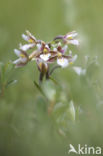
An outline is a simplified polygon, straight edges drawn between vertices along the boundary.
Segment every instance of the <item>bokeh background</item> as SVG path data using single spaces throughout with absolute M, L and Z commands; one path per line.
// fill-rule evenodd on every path
M 68 155 L 69 143 L 73 144 L 77 148 L 77 144 L 92 146 L 96 147 L 97 146 L 103 147 L 103 138 L 102 140 L 103 132 L 103 82 L 102 84 L 103 74 L 102 70 L 103 62 L 103 0 L 28 0 L 0 0 L 0 73 L 2 76 L 2 69 L 4 72 L 4 77 L 3 85 L 12 80 L 18 80 L 18 82 L 4 89 L 4 94 L 0 98 L 0 156 L 40 156 L 64 156 Z M 75 64 L 75 65 L 86 69 L 87 71 L 85 75 L 77 75 L 72 68 L 74 65 L 64 69 L 59 69 L 53 74 L 53 78 L 59 83 L 58 85 L 54 84 L 51 80 L 43 83 L 43 90 L 46 96 L 45 98 L 33 83 L 34 79 L 38 83 L 38 75 L 39 73 L 34 62 L 33 62 L 22 68 L 18 69 L 11 69 L 11 67 L 5 67 L 8 61 L 16 59 L 12 49 L 18 48 L 18 44 L 22 42 L 21 35 L 27 29 L 38 38 L 47 41 L 51 41 L 56 36 L 60 34 L 65 34 L 70 31 L 74 30 L 78 31 L 81 44 L 80 48 L 70 47 L 74 54 L 78 54 L 78 59 Z M 2 91 L 2 84 L 0 84 L 1 89 Z

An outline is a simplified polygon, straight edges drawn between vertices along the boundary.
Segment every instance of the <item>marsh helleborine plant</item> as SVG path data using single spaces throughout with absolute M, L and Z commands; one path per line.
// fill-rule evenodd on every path
M 70 51 L 68 55 L 65 55 L 66 51 L 67 53 L 68 45 L 71 44 L 78 46 L 79 44 L 79 42 L 77 38 L 76 40 L 77 35 L 78 35 L 76 31 L 71 32 L 66 34 L 67 35 L 60 35 L 54 38 L 53 41 L 49 42 L 50 43 L 45 43 L 45 42 L 41 40 L 37 40 L 29 31 L 26 31 L 26 35 L 24 34 L 22 34 L 22 38 L 28 43 L 24 45 L 20 44 L 19 46 L 19 50 L 15 49 L 14 48 L 14 52 L 18 57 L 18 59 L 14 61 L 13 60 L 13 64 L 15 64 L 15 67 L 20 67 L 24 66 L 29 62 L 34 60 L 35 61 L 36 61 L 38 68 L 40 72 L 40 79 L 39 77 L 40 82 L 42 81 L 44 76 L 46 76 L 46 79 L 49 79 L 49 77 L 54 70 L 55 69 L 58 67 L 60 67 L 64 68 L 68 66 L 70 64 L 74 63 L 77 57 L 77 55 L 72 56 L 72 54 Z M 56 61 L 57 65 L 53 67 L 53 68 L 50 72 L 49 66 L 50 64 L 55 63 Z M 30 49 L 33 49 L 33 51 L 29 54 L 26 52 Z

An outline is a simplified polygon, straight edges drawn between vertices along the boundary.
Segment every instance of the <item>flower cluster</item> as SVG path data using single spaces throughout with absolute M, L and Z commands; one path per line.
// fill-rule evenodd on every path
M 15 54 L 18 56 L 18 59 L 14 61 L 13 60 L 13 64 L 15 64 L 15 67 L 21 67 L 25 65 L 29 62 L 33 60 L 36 61 L 38 68 L 41 74 L 41 78 L 40 79 L 42 80 L 43 75 L 46 75 L 47 78 L 49 78 L 49 64 L 55 63 L 55 62 L 57 63 L 59 67 L 63 67 L 63 68 L 67 67 L 67 66 L 75 61 L 77 57 L 77 55 L 72 56 L 71 50 L 67 55 L 65 55 L 66 51 L 67 53 L 68 45 L 71 44 L 78 46 L 79 44 L 78 38 L 77 40 L 76 38 L 78 34 L 74 31 L 66 34 L 67 35 L 60 35 L 54 38 L 53 41 L 49 42 L 50 43 L 45 43 L 45 42 L 41 40 L 37 40 L 29 31 L 26 31 L 26 34 L 22 34 L 22 38 L 28 43 L 23 45 L 21 43 L 19 46 L 19 51 L 18 49 L 14 49 Z M 27 52 L 29 49 L 33 49 L 33 51 L 32 52 L 28 54 Z

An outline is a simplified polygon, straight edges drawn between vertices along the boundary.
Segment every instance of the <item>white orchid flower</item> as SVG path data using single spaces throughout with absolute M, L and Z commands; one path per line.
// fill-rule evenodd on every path
M 69 64 L 69 62 L 67 58 L 61 57 L 59 58 L 57 58 L 57 64 L 59 65 L 63 68 L 67 67 Z
M 23 65 L 27 64 L 28 60 L 28 56 L 26 52 L 18 50 L 19 49 L 14 49 L 14 53 L 19 57 L 17 60 L 13 61 L 13 65 L 14 64 L 17 66 L 15 67 L 25 66 Z

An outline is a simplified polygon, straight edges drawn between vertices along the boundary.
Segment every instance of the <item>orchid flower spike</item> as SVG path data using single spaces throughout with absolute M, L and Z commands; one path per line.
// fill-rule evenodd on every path
M 35 61 L 40 72 L 40 81 L 42 78 L 41 76 L 46 76 L 46 78 L 50 76 L 49 73 L 52 73 L 48 70 L 50 70 L 50 64 L 57 63 L 57 66 L 64 68 L 72 64 L 76 61 L 77 57 L 77 55 L 76 53 L 73 57 L 72 54 L 72 53 L 68 46 L 70 44 L 72 44 L 78 46 L 79 44 L 79 42 L 77 38 L 78 33 L 75 31 L 70 32 L 65 35 L 60 35 L 54 38 L 54 40 L 48 43 L 45 42 L 41 40 L 36 39 L 29 31 L 26 31 L 26 34 L 22 34 L 22 38 L 28 43 L 26 44 L 19 44 L 19 51 L 18 49 L 14 49 L 14 52 L 17 56 L 19 58 L 14 61 L 13 60 L 13 64 L 15 64 L 15 67 L 21 67 L 25 65 L 29 62 L 33 60 L 34 61 Z M 31 51 L 28 55 L 28 50 L 30 50 L 31 48 Z M 70 51 L 67 55 L 66 52 L 68 52 L 68 49 Z M 56 69 L 55 67 L 54 69 Z

